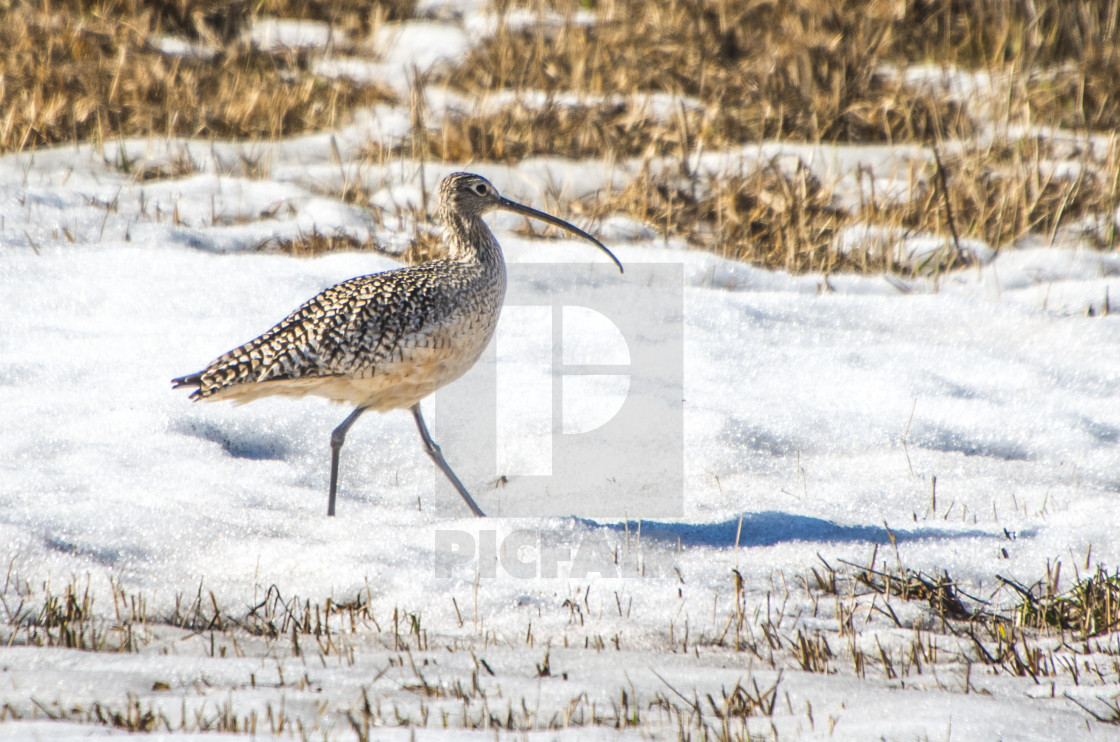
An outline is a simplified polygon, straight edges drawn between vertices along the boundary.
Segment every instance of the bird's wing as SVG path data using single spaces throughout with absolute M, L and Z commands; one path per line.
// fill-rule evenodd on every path
M 414 266 L 351 279 L 326 289 L 308 301 L 275 326 L 253 340 L 220 356 L 202 371 L 174 380 L 175 386 L 198 386 L 192 398 L 205 398 L 233 385 L 279 380 L 356 374 L 373 367 L 392 354 L 404 336 L 422 332 L 451 310 L 444 285 L 423 266 Z

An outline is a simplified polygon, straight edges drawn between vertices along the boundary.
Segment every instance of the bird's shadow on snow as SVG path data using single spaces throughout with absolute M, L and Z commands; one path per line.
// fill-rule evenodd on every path
M 101 548 L 83 546 L 76 541 L 72 541 L 61 535 L 44 535 L 43 543 L 47 550 L 77 557 L 85 557 L 101 565 L 111 567 L 119 564 L 130 556 L 136 556 L 136 553 L 125 549 Z
M 920 526 L 910 529 L 897 529 L 871 525 L 843 525 L 820 518 L 774 511 L 746 513 L 728 520 L 710 523 L 694 523 L 651 521 L 640 521 L 641 539 L 690 546 L 702 546 L 720 548 L 770 546 L 792 542 L 827 543 L 867 543 L 890 544 L 892 536 L 896 542 L 942 539 L 1002 538 L 1004 534 L 976 529 L 958 530 Z M 638 521 L 603 523 L 587 519 L 576 519 L 577 524 L 590 529 L 604 529 L 635 534 L 639 527 Z M 1019 536 L 1031 536 L 1021 532 Z
M 212 423 L 193 420 L 184 420 L 173 423 L 170 427 L 172 432 L 178 433 L 219 444 L 231 457 L 253 460 L 283 460 L 288 454 L 290 447 L 287 440 L 281 436 L 258 432 L 230 431 Z

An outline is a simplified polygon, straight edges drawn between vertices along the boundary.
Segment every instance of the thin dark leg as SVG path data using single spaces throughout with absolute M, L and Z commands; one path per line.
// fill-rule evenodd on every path
M 447 477 L 462 497 L 474 515 L 478 517 L 486 517 L 464 486 L 457 477 L 445 460 L 439 447 L 431 438 L 421 414 L 420 404 L 416 403 L 411 408 L 419 431 L 425 445 L 426 452 Z
M 358 407 L 338 426 L 334 429 L 331 435 L 331 471 L 329 497 L 327 516 L 334 516 L 340 451 L 349 429 L 368 407 Z

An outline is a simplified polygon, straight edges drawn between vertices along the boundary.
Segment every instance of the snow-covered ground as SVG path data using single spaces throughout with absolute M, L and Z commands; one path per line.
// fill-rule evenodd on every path
M 238 145 L 134 141 L 100 150 L 85 146 L 0 158 L 0 527 L 8 568 L 2 597 L 13 645 L 0 650 L 0 738 L 57 740 L 102 735 L 150 713 L 160 737 L 213 730 L 335 739 L 492 739 L 499 731 L 531 739 L 617 739 L 748 732 L 768 739 L 1120 739 L 1120 727 L 1098 723 L 1071 698 L 1106 716 L 1120 693 L 1120 644 L 1114 634 L 1076 656 L 1056 639 L 1032 638 L 1054 670 L 1035 678 L 976 662 L 974 645 L 918 601 L 822 594 L 809 570 L 849 563 L 950 575 L 976 608 L 1006 612 L 1017 600 L 995 575 L 1031 584 L 1061 560 L 1063 587 L 1075 572 L 1120 565 L 1120 318 L 1120 257 L 1076 245 L 1006 248 L 984 266 L 931 279 L 776 274 L 649 238 L 620 219 L 599 231 L 629 270 L 621 279 L 586 242 L 521 239 L 510 216 L 489 218 L 511 262 L 511 296 L 494 348 L 471 377 L 500 379 L 495 395 L 474 402 L 500 414 L 492 428 L 425 406 L 448 458 L 489 513 L 522 516 L 473 520 L 427 458 L 406 412 L 362 418 L 345 446 L 338 518 L 325 518 L 329 433 L 349 411 L 313 399 L 260 401 L 244 407 L 192 403 L 168 382 L 261 332 L 320 289 L 347 278 L 397 266 L 390 257 L 365 252 L 299 260 L 250 249 L 271 237 L 340 230 L 401 250 L 408 238 L 329 194 L 348 171 L 334 162 L 328 134 L 251 147 L 250 159 L 267 163 L 265 179 L 247 179 L 221 165 L 240 161 Z M 590 456 L 586 470 L 617 462 L 586 491 L 603 508 L 574 507 L 534 477 L 552 450 L 551 348 L 574 346 L 571 363 L 635 365 L 628 382 L 574 382 L 559 404 L 564 417 L 595 428 L 649 372 L 682 424 L 651 432 L 646 453 Z M 94 597 L 91 626 L 106 634 L 81 646 L 118 647 L 131 624 L 133 654 L 27 646 L 26 617 L 69 587 Z M 477 168 L 509 196 L 543 208 L 545 186 L 602 183 L 596 164 L 544 160 Z M 582 333 L 551 335 L 554 295 L 574 288 L 586 304 L 640 328 L 620 359 L 614 328 L 586 314 Z M 381 173 L 364 172 L 375 208 L 419 202 L 420 170 L 403 162 Z M 157 163 L 188 152 L 199 171 L 180 178 L 144 183 L 114 165 L 121 151 Z M 361 141 L 399 131 L 401 113 L 375 110 L 337 138 L 345 159 Z M 678 461 L 682 480 L 667 477 L 661 491 L 678 514 L 653 518 L 634 478 Z M 655 373 L 635 361 L 660 333 L 682 339 Z M 830 647 L 824 673 L 806 671 L 795 647 L 824 638 Z M 492 436 L 500 450 L 494 471 L 470 461 L 471 439 Z M 283 619 L 293 613 L 317 626 L 305 635 Z M 428 166 L 423 187 L 454 169 Z M 873 165 L 887 156 L 878 148 L 862 153 Z M 652 306 L 625 297 L 648 290 Z M 268 613 L 279 635 L 260 633 Z M 862 156 L 821 152 L 830 162 Z

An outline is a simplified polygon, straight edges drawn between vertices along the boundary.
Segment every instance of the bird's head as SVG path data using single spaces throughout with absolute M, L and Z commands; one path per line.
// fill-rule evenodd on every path
M 496 188 L 484 177 L 471 173 L 457 172 L 446 177 L 440 185 L 439 192 L 441 210 L 450 211 L 466 218 L 476 218 L 500 206 L 503 199 Z
M 486 179 L 476 174 L 457 172 L 446 177 L 439 186 L 441 215 L 446 219 L 453 214 L 468 220 L 479 218 L 491 210 L 498 209 L 520 214 L 555 226 L 592 242 L 610 257 L 622 272 L 623 268 L 620 262 L 609 249 L 593 236 L 569 223 L 551 215 L 512 201 L 501 196 L 497 189 Z

